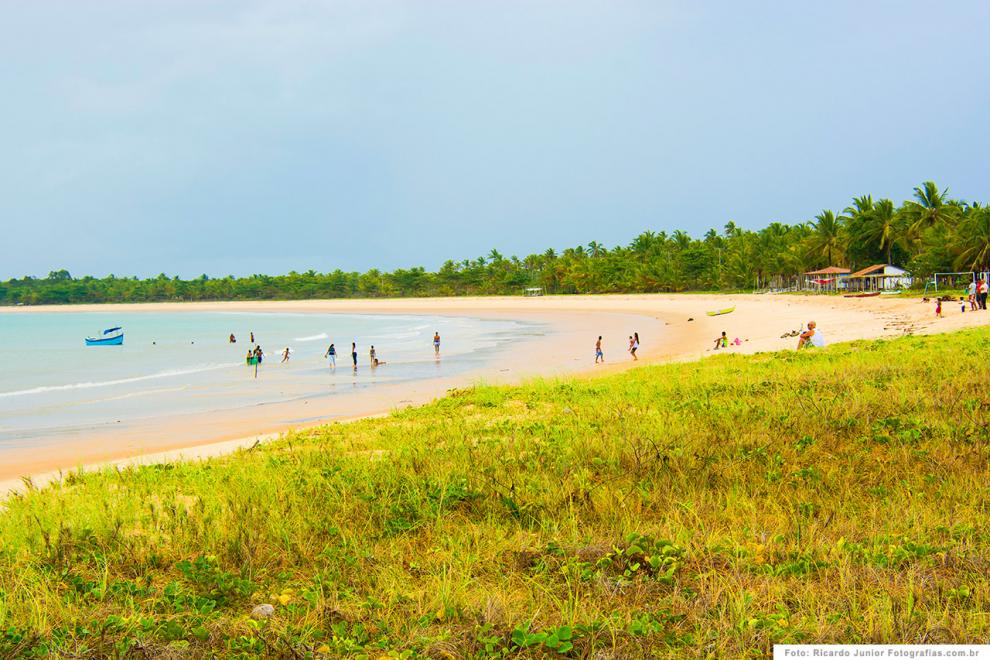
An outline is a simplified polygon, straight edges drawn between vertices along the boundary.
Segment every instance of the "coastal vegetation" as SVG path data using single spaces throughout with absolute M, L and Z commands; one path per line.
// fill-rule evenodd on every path
M 774 642 L 969 642 L 990 636 L 990 532 L 987 528 L 990 404 L 986 384 L 990 329 L 942 335 L 856 342 L 813 351 L 720 356 L 694 363 L 644 367 L 613 375 L 460 390 L 428 406 L 398 411 L 386 418 L 331 425 L 213 460 L 67 474 L 61 483 L 7 498 L 0 514 L 0 656 L 117 656 L 448 657 L 740 657 L 765 655 Z
M 188 281 L 163 274 L 146 280 L 133 277 L 75 278 L 66 270 L 53 271 L 45 278 L 27 277 L 0 282 L 0 304 L 43 304 L 215 300 L 241 300 L 518 294 L 523 287 L 544 287 L 548 293 L 610 293 L 735 290 L 756 288 L 787 280 L 818 267 L 839 264 L 855 268 L 888 262 L 906 267 L 919 286 L 934 272 L 990 269 L 990 206 L 951 199 L 946 191 L 929 181 L 914 189 L 912 198 L 897 205 L 889 199 L 874 199 L 868 195 L 857 197 L 840 214 L 826 209 L 809 221 L 795 224 L 772 223 L 758 231 L 744 230 L 730 221 L 721 232 L 713 229 L 698 239 L 683 231 L 642 233 L 627 245 L 610 248 L 595 242 L 557 252 L 553 249 L 521 258 L 504 256 L 496 250 L 475 260 L 447 261 L 435 273 L 419 267 L 383 272 L 374 269 L 364 273 L 337 271 L 239 277 L 200 277 Z

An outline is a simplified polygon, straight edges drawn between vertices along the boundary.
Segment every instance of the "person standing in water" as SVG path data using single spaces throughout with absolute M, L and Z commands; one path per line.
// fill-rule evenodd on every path
M 336 363 L 336 353 L 335 344 L 331 343 L 324 357 L 329 359 L 332 369 L 335 369 Z
M 439 358 L 440 352 L 440 336 L 438 331 L 436 331 L 433 340 L 433 344 L 435 352 L 435 357 Z
M 356 342 L 352 342 L 352 354 L 353 368 L 355 372 L 357 369 L 357 364 L 358 356 L 356 348 Z
M 249 342 L 252 343 L 256 342 L 255 341 L 255 338 L 252 330 L 250 333 L 250 338 Z
M 376 357 L 376 352 L 374 346 L 375 345 L 371 345 L 369 353 L 370 361 L 371 365 L 373 366 L 377 366 L 376 363 L 377 362 Z
M 291 351 L 289 347 L 286 347 L 283 352 L 282 357 L 281 363 L 284 363 L 288 361 L 290 356 Z
M 236 338 L 234 334 L 232 332 L 229 337 L 229 343 L 234 344 L 232 343 L 236 343 Z
M 604 362 L 604 357 L 602 349 L 602 336 L 599 336 L 596 342 L 595 347 L 595 363 L 598 365 L 599 361 Z

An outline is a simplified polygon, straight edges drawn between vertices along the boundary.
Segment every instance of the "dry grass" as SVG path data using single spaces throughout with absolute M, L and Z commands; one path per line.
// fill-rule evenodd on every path
M 588 658 L 765 655 L 774 642 L 967 642 L 989 635 L 987 483 L 990 331 L 981 331 L 838 346 L 819 352 L 716 357 L 699 363 L 644 368 L 601 379 L 536 382 L 520 387 L 481 387 L 384 419 L 330 427 L 201 464 L 168 465 L 72 476 L 64 484 L 10 500 L 0 519 L 0 650 L 2 654 L 201 656 L 222 655 L 477 657 L 563 654 Z M 254 604 L 275 604 L 276 615 L 260 623 L 248 618 Z

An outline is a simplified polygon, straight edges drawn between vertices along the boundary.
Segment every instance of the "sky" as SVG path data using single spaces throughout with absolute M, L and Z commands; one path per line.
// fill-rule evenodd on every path
M 988 201 L 990 138 L 990 2 L 976 1 L 699 2 L 656 0 L 418 0 L 414 2 L 367 0 L 86 0 L 0 2 L 0 279 L 66 268 L 75 275 L 213 275 L 428 267 L 498 251 L 519 256 L 589 243 L 626 244 L 640 232 L 684 229 L 697 236 L 730 220 L 756 230 L 772 221 L 803 222 L 827 207 L 840 211 L 858 194 L 902 200 L 929 178 L 960 199 Z

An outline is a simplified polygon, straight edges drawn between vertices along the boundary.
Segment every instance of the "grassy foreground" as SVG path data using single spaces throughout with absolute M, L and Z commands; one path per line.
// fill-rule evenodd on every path
M 649 367 L 601 378 L 470 389 L 431 405 L 379 419 L 329 427 L 202 464 L 175 464 L 69 476 L 65 483 L 9 500 L 0 518 L 0 655 L 198 656 L 227 655 L 437 657 L 568 656 L 593 658 L 764 655 L 774 642 L 967 642 L 990 636 L 988 505 L 990 331 L 845 344 L 816 352 L 717 357 L 698 363 Z M 275 615 L 257 622 L 248 615 L 260 602 L 275 605 Z

